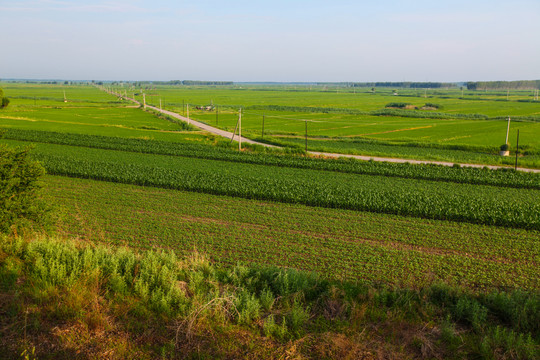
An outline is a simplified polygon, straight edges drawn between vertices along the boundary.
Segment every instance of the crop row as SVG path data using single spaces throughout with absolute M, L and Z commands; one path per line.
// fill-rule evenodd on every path
M 188 157 L 273 166 L 331 171 L 346 173 L 377 175 L 415 179 L 432 180 L 468 184 L 478 184 L 505 187 L 540 189 L 540 175 L 506 170 L 494 170 L 474 168 L 464 168 L 430 165 L 402 164 L 360 161 L 349 159 L 322 159 L 299 156 L 288 156 L 265 153 L 243 153 L 224 147 L 215 147 L 201 144 L 189 143 L 175 143 L 164 141 L 122 138 L 103 136 L 9 129 L 4 138 L 36 142 L 135 152 L 152 154 L 169 155 Z
M 419 219 L 400 216 L 256 201 L 198 193 L 139 187 L 114 183 L 50 176 L 47 180 L 51 194 L 67 212 L 64 221 L 65 229 L 69 234 L 99 241 L 101 234 L 107 233 L 105 240 L 140 248 L 166 247 L 182 252 L 197 250 L 206 254 L 221 263 L 235 264 L 239 261 L 272 265 L 279 265 L 316 271 L 328 277 L 416 286 L 433 281 L 445 281 L 475 288 L 496 287 L 538 288 L 535 271 L 538 266 L 539 251 L 535 245 L 539 233 L 535 231 L 482 226 L 471 224 Z
M 345 108 L 323 107 L 292 106 L 274 105 L 253 105 L 243 108 L 246 110 L 258 110 L 290 112 L 342 114 L 373 116 L 392 116 L 412 118 L 447 119 L 463 119 L 486 120 L 505 120 L 508 118 L 500 116 L 492 117 L 487 115 L 478 113 L 455 113 L 435 112 L 431 111 L 427 112 L 403 109 L 409 103 L 388 103 L 385 109 L 367 111 Z M 512 120 L 519 121 L 525 121 L 540 122 L 540 116 L 531 115 L 527 116 L 518 115 L 512 116 Z M 438 109 L 442 109 L 441 105 L 426 102 L 425 106 L 434 107 Z M 242 107 L 239 105 L 219 105 L 223 108 L 237 108 Z M 392 109 L 387 107 L 395 107 L 399 109 Z
M 338 173 L 323 171 L 275 167 L 210 160 L 153 155 L 135 154 L 127 152 L 98 150 L 57 146 L 57 149 L 37 149 L 37 158 L 43 161 L 49 173 L 53 174 L 148 186 L 176 189 L 247 198 L 326 207 L 368 211 L 436 219 L 449 220 L 532 229 L 540 229 L 540 190 L 500 188 L 489 186 L 450 183 L 367 175 Z M 90 160 L 104 157 L 107 161 Z

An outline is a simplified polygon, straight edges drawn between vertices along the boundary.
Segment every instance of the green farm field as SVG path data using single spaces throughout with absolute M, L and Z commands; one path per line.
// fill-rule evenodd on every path
M 140 248 L 166 248 L 181 252 L 199 251 L 226 267 L 237 262 L 286 266 L 316 272 L 329 278 L 408 287 L 426 286 L 440 281 L 477 290 L 490 288 L 538 290 L 540 211 L 540 174 L 469 168 L 367 162 L 306 157 L 300 150 L 304 123 L 296 120 L 310 116 L 309 128 L 320 123 L 319 135 L 310 136 L 309 143 L 322 147 L 329 143 L 341 152 L 364 152 L 418 158 L 457 159 L 464 162 L 496 163 L 500 157 L 491 154 L 481 142 L 449 143 L 408 138 L 395 128 L 411 126 L 427 131 L 438 126 L 451 138 L 465 122 L 489 139 L 492 124 L 506 124 L 504 119 L 420 118 L 366 114 L 394 99 L 392 95 L 382 94 L 254 88 L 249 90 L 229 88 L 211 89 L 157 87 L 149 91 L 187 92 L 201 96 L 215 95 L 214 105 L 229 93 L 231 104 L 216 112 L 194 111 L 193 117 L 228 128 L 237 116 L 234 104 L 244 97 L 254 105 L 245 111 L 246 132 L 256 138 L 255 125 L 250 133 L 250 112 L 261 112 L 255 108 L 274 95 L 273 105 L 292 106 L 295 100 L 306 95 L 301 113 L 287 108 L 266 112 L 283 122 L 272 131 L 272 117 L 268 116 L 270 141 L 294 144 L 292 154 L 253 147 L 239 153 L 227 139 L 220 139 L 140 108 L 91 86 L 69 86 L 76 100 L 63 102 L 63 85 L 10 84 L 5 89 L 17 94 L 8 108 L 0 111 L 0 123 L 5 132 L 2 142 L 14 146 L 33 144 L 32 156 L 43 163 L 50 175 L 44 180 L 52 202 L 62 213 L 60 232 L 86 240 Z M 538 130 L 531 103 L 511 100 L 531 120 L 516 122 L 524 141 Z M 372 120 L 374 125 L 362 124 L 341 133 L 324 126 L 349 126 L 360 119 Z M 507 103 L 498 99 L 462 100 L 447 92 L 450 102 Z M 534 165 L 536 149 L 530 144 L 520 162 Z M 309 105 L 337 108 L 327 113 L 305 111 Z M 351 105 L 351 98 L 378 99 L 379 103 Z M 34 103 L 32 95 L 54 90 L 55 95 Z M 167 99 L 161 106 L 182 111 Z M 361 135 L 376 128 L 381 134 Z M 255 103 L 257 94 L 262 94 L 260 104 Z M 384 133 L 395 138 L 376 138 Z M 333 125 L 322 121 L 331 116 Z
M 197 251 L 208 255 L 218 263 L 234 265 L 238 262 L 268 265 L 284 264 L 288 267 L 313 271 L 329 277 L 369 283 L 381 283 L 412 287 L 418 287 L 435 282 L 443 282 L 478 289 L 497 287 L 506 288 L 540 289 L 537 272 L 540 263 L 539 232 L 445 221 L 431 221 L 400 216 L 252 200 L 230 197 L 53 176 L 45 178 L 48 192 L 64 210 L 62 232 L 69 236 L 114 244 L 140 248 L 168 248 L 183 253 Z
M 498 156 L 498 150 L 506 135 L 506 116 L 512 116 L 509 138 L 512 154 L 518 129 L 520 133 L 520 166 L 540 169 L 540 104 L 531 100 L 530 91 L 511 91 L 507 99 L 506 94 L 466 91 L 462 97 L 459 90 L 431 90 L 426 93 L 409 89 L 399 90 L 399 96 L 393 96 L 391 91 L 382 89 L 372 93 L 366 89 L 338 89 L 331 91 L 316 87 L 310 91 L 307 87 L 294 90 L 283 87 L 252 86 L 248 87 L 212 87 L 154 86 L 150 88 L 116 85 L 110 89 L 142 101 L 144 92 L 148 104 L 169 109 L 185 115 L 190 103 L 190 117 L 230 131 L 234 131 L 238 116 L 238 108 L 243 107 L 242 128 L 244 136 L 297 149 L 304 149 L 307 120 L 308 150 L 352 154 L 502 165 L 512 165 L 515 160 Z M 0 126 L 5 127 L 99 135 L 144 138 L 171 141 L 183 138 L 177 133 L 182 129 L 176 124 L 162 121 L 131 107 L 133 103 L 116 97 L 89 85 L 46 85 L 2 83 L 13 104 L 0 113 Z M 385 110 L 385 105 L 396 101 L 409 103 L 418 108 L 428 103 L 438 103 L 443 108 L 436 110 Z M 216 105 L 213 111 L 196 110 L 195 106 Z M 69 102 L 64 102 L 63 91 Z
M 153 139 L 167 141 L 181 141 L 186 139 L 203 142 L 207 142 L 207 136 L 195 131 L 187 131 L 179 124 L 159 118 L 153 114 L 142 111 L 128 101 L 122 101 L 91 86 L 38 85 L 32 84 L 0 84 L 10 96 L 11 103 L 9 107 L 0 111 L 0 128 L 29 130 L 50 131 L 68 133 L 146 139 Z M 63 89 L 65 89 L 68 102 L 64 102 Z
M 468 90 L 462 98 L 461 92 L 454 90 L 438 90 L 425 97 L 423 93 L 410 90 L 399 91 L 400 95 L 395 96 L 388 90 L 379 90 L 373 93 L 364 89 L 354 93 L 349 89 L 339 89 L 335 91 L 303 90 L 294 91 L 277 88 L 270 89 L 262 87 L 213 89 L 189 88 L 166 86 L 156 86 L 146 90 L 138 89 L 140 95 L 145 91 L 147 104 L 169 109 L 185 115 L 190 103 L 190 117 L 230 131 L 234 130 L 238 117 L 238 109 L 243 107 L 242 122 L 243 134 L 254 139 L 270 141 L 282 145 L 303 148 L 307 122 L 308 149 L 353 154 L 401 157 L 493 164 L 510 164 L 511 160 L 497 156 L 499 147 L 504 142 L 506 134 L 507 116 L 513 117 L 509 135 L 509 142 L 515 145 L 518 129 L 520 134 L 521 159 L 523 166 L 540 167 L 540 104 L 532 100 L 531 91 L 510 91 L 507 101 L 506 93 L 482 94 Z M 385 111 L 385 105 L 396 101 L 408 103 L 419 108 L 429 103 L 436 103 L 442 107 L 437 110 L 415 110 Z M 362 146 L 366 140 L 382 145 L 400 145 L 387 152 Z M 463 153 L 441 152 L 434 157 L 428 151 L 411 151 L 410 147 L 424 149 L 459 150 Z M 211 104 L 217 107 L 213 111 L 197 110 L 197 106 L 207 106 Z M 135 96 L 139 101 L 143 101 L 142 96 Z

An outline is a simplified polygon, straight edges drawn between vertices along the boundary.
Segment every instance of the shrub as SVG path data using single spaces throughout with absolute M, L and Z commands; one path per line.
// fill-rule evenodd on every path
M 431 103 L 426 103 L 424 106 L 424 108 L 430 108 L 439 109 L 443 109 L 443 106 L 439 104 Z
M 455 305 L 451 311 L 453 315 L 456 320 L 469 325 L 473 327 L 474 329 L 478 329 L 486 324 L 488 309 L 482 305 L 476 300 L 465 297 L 460 297 Z
M 0 108 L 6 108 L 9 103 L 9 99 L 5 97 L 4 98 L 4 93 L 2 89 L 0 87 Z
M 38 179 L 45 174 L 44 168 L 37 162 L 30 159 L 29 154 L 30 148 L 11 148 L 4 144 L 0 144 L 0 232 L 4 233 L 11 232 L 18 232 L 26 228 L 47 229 L 51 225 L 52 220 L 49 206 L 45 203 L 42 197 L 42 186 Z
M 510 146 L 509 146 L 508 142 L 507 144 L 504 144 L 500 146 L 500 150 L 503 151 L 508 151 Z
M 412 104 L 408 103 L 398 102 L 392 102 L 385 105 L 386 108 L 399 108 L 403 109 Z

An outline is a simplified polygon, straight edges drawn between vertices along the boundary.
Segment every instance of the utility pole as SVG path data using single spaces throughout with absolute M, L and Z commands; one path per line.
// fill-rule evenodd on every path
M 188 124 L 190 124 L 189 109 L 189 102 L 187 105 L 187 114 Z
M 239 151 L 241 151 L 241 143 L 242 139 L 241 134 L 241 122 L 242 112 L 242 108 L 240 108 L 239 111 L 239 121 L 238 119 L 239 127 Z
M 517 170 L 518 159 L 519 147 L 519 129 L 517 130 L 517 134 L 516 151 L 515 168 L 516 172 Z
M 67 102 L 65 90 L 63 91 L 64 97 L 64 102 L 66 103 Z
M 510 123 L 511 120 L 509 115 L 508 120 L 507 131 L 506 135 L 506 139 L 505 144 L 508 144 L 509 131 Z
M 308 130 L 307 125 L 307 120 L 305 120 L 305 150 L 307 153 L 308 149 L 308 135 L 307 128 Z
M 218 122 L 219 110 L 218 106 L 216 106 L 216 126 L 218 126 Z
M 160 97 L 160 111 L 162 111 L 162 100 Z
M 262 120 L 262 138 L 264 138 L 264 128 L 265 120 L 265 116 L 263 113 Z
M 234 131 L 233 131 L 230 143 L 232 144 L 232 142 L 234 139 L 234 137 L 238 128 L 238 120 L 235 126 Z
M 146 97 L 144 92 L 143 94 L 143 101 L 144 109 L 146 109 L 146 99 L 145 101 Z

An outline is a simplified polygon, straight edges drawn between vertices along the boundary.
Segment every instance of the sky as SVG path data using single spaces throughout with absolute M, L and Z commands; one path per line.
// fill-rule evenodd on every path
M 0 0 L 0 30 L 3 35 L 0 44 L 0 78 L 84 80 L 211 80 L 245 82 L 267 81 L 284 82 L 460 81 L 540 79 L 540 0 L 432 0 L 428 1 L 396 0 L 309 0 L 228 0 L 164 1 L 112 0 L 108 1 Z

